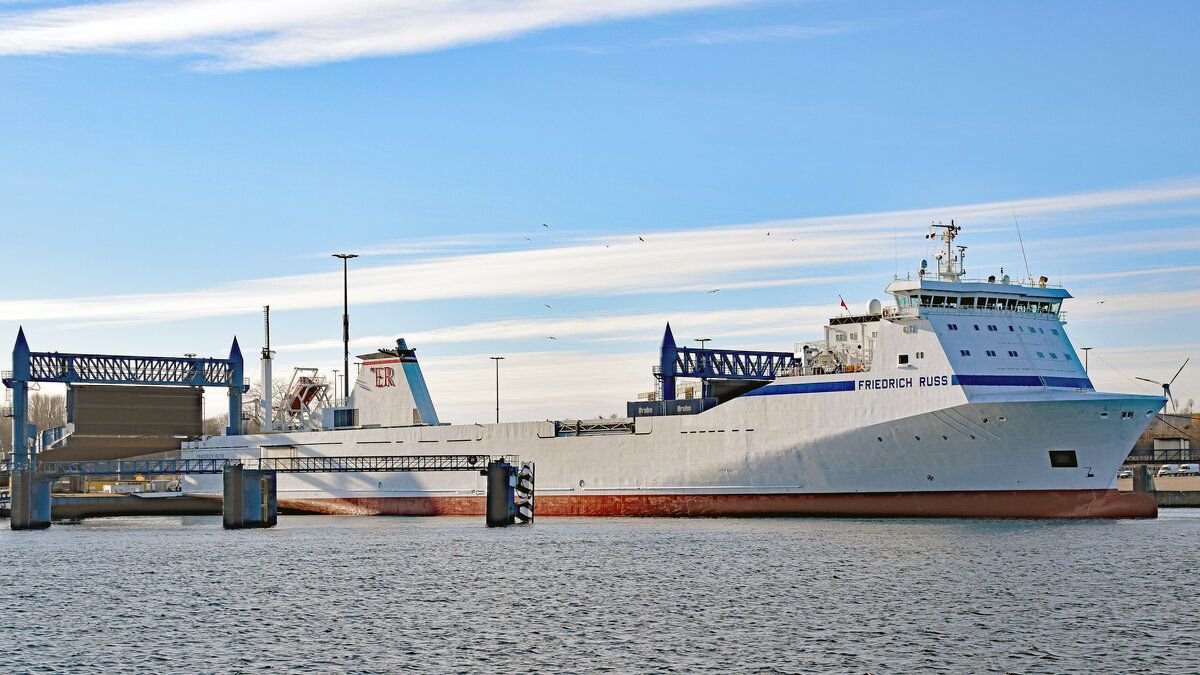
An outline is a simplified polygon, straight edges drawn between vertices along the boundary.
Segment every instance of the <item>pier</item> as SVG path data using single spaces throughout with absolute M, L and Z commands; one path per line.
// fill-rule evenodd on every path
M 51 481 L 68 476 L 104 477 L 137 473 L 158 475 L 223 474 L 222 512 L 225 529 L 273 527 L 278 521 L 276 478 L 277 473 L 414 472 L 437 471 L 475 471 L 487 476 L 486 522 L 489 527 L 532 522 L 534 515 L 534 464 L 521 462 L 518 456 L 459 455 L 419 455 L 269 458 L 253 459 L 181 459 L 35 462 L 31 469 L 12 465 L 3 468 L 11 475 L 10 528 L 15 529 L 46 529 L 51 523 Z

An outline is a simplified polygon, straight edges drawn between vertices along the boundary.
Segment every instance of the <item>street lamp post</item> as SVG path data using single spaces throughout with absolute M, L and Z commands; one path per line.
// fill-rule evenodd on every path
M 704 349 L 707 342 L 712 340 L 709 338 L 702 338 L 698 339 L 693 340 L 700 343 L 700 349 Z
M 1088 361 L 1089 351 L 1094 348 L 1090 347 L 1083 347 L 1079 348 L 1085 353 L 1085 376 L 1088 372 Z
M 496 375 L 495 379 L 496 387 L 496 416 L 495 420 L 498 425 L 499 421 L 499 361 L 504 359 L 506 357 L 500 356 L 488 357 L 495 361 L 496 369 Z
M 332 257 L 343 259 L 344 283 L 344 303 L 343 326 L 344 358 L 344 392 L 343 405 L 347 404 L 349 395 L 348 366 L 348 357 L 349 351 L 348 347 L 349 335 L 348 300 L 348 267 L 347 260 L 358 257 L 358 254 L 332 254 Z

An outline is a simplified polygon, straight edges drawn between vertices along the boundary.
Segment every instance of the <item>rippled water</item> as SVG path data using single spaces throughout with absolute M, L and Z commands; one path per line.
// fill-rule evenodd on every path
M 1199 510 L 1167 510 L 1155 521 L 1031 521 L 794 519 L 539 519 L 534 525 L 488 530 L 480 518 L 282 517 L 273 530 L 224 531 L 216 517 L 102 519 L 36 532 L 0 531 L 0 602 L 8 629 L 0 643 L 0 670 L 70 672 L 442 672 L 739 671 L 762 672 L 1200 672 Z

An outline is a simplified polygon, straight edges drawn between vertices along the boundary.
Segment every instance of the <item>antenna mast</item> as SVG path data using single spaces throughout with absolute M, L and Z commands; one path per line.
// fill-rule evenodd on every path
M 1033 282 L 1028 263 L 1018 222 L 1014 208 L 1013 210 L 1014 223 L 1016 226 L 1018 236 L 1026 271 L 1026 276 L 1030 285 L 1032 286 Z

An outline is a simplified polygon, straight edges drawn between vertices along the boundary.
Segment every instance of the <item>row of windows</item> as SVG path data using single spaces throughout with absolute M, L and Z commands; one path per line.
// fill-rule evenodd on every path
M 1045 334 L 1044 329 L 1032 326 L 1028 326 L 1028 332 L 1032 334 Z M 1025 327 L 1021 326 L 1008 325 L 1009 332 L 1026 332 Z M 953 323 L 947 323 L 948 330 L 953 331 L 959 330 L 958 324 Z M 999 330 L 997 325 L 987 325 L 988 332 L 998 332 Z M 1054 335 L 1059 335 L 1059 330 L 1052 328 L 1050 332 Z M 980 327 L 977 324 L 973 326 L 974 330 L 979 331 Z
M 972 355 L 969 349 L 960 349 L 960 355 L 964 357 L 968 357 Z M 1019 352 L 1012 350 L 1008 350 L 1007 353 L 1009 357 L 1019 357 Z M 985 354 L 990 357 L 994 357 L 998 354 L 993 350 L 986 350 Z M 1068 361 L 1072 361 L 1073 359 L 1070 354 L 1064 352 L 1063 358 Z M 1049 353 L 1050 358 L 1055 360 L 1059 358 L 1057 354 L 1053 352 Z M 1038 358 L 1045 358 L 1045 353 L 1038 351 L 1036 354 Z
M 922 295 L 916 296 L 896 296 L 898 306 L 902 308 L 915 307 L 984 309 L 1051 314 L 1057 314 L 1062 301 L 1041 301 L 999 297 L 952 296 Z

